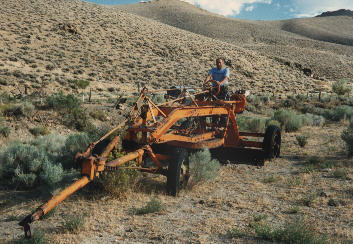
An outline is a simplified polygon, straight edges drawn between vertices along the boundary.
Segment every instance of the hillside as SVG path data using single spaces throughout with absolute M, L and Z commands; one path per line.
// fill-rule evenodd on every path
M 136 82 L 141 82 L 151 87 L 166 87 L 182 83 L 200 84 L 207 72 L 213 65 L 216 57 L 223 56 L 233 62 L 232 83 L 235 88 L 248 88 L 256 92 L 291 92 L 313 90 L 317 89 L 317 83 L 294 66 L 286 66 L 282 60 L 270 58 L 249 49 L 257 46 L 252 46 L 245 48 L 179 29 L 152 20 L 121 12 L 118 8 L 100 6 L 77 1 L 33 1 L 27 0 L 22 4 L 15 0 L 9 0 L 3 6 L 0 13 L 1 26 L 0 31 L 0 79 L 1 89 L 10 91 L 15 94 L 26 89 L 29 94 L 38 91 L 52 93 L 59 89 L 70 91 L 73 79 L 88 79 L 95 94 L 105 91 L 111 87 L 121 91 L 136 89 Z M 247 22 L 239 24 L 247 28 Z M 229 19 L 217 17 L 225 21 Z
M 323 18 L 294 19 L 279 21 L 251 21 L 232 19 L 210 13 L 195 6 L 178 0 L 160 0 L 150 2 L 146 4 L 135 4 L 120 6 L 118 8 L 124 11 L 156 20 L 192 32 L 227 42 L 247 49 L 254 50 L 268 57 L 298 64 L 300 64 L 296 66 L 309 68 L 320 77 L 326 77 L 331 79 L 350 78 L 353 76 L 353 26 L 353 19 L 346 16 Z
M 353 17 L 353 11 L 352 11 L 348 9 L 342 9 L 335 11 L 330 11 L 324 12 L 321 14 L 316 16 L 316 17 L 320 17 L 337 16 L 349 16 Z

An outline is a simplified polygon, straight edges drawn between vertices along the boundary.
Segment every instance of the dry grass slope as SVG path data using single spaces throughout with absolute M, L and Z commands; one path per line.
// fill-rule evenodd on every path
M 121 91 L 136 90 L 136 81 L 140 81 L 153 88 L 167 87 L 177 84 L 199 84 L 210 67 L 214 65 L 214 59 L 219 56 L 224 56 L 233 62 L 232 81 L 233 88 L 250 88 L 255 92 L 285 92 L 304 91 L 317 89 L 317 82 L 303 74 L 301 70 L 288 66 L 277 60 L 238 46 L 185 31 L 152 20 L 122 12 L 117 8 L 101 6 L 70 0 L 59 1 L 27 0 L 23 1 L 9 0 L 2 7 L 0 14 L 0 88 L 16 94 L 20 91 L 29 93 L 38 92 L 48 94 L 61 90 L 72 91 L 72 80 L 90 80 L 90 86 L 96 92 L 109 93 L 108 88 L 115 87 Z
M 157 20 L 164 23 L 199 34 L 227 42 L 248 49 L 257 51 L 261 54 L 274 58 L 297 63 L 305 67 L 312 69 L 315 74 L 320 77 L 326 77 L 331 79 L 346 78 L 352 79 L 353 73 L 353 27 L 353 18 L 346 16 L 342 16 L 323 18 L 294 19 L 281 21 L 251 21 L 232 19 L 210 13 L 187 3 L 177 0 L 156 0 L 145 4 L 136 4 L 120 6 L 118 8 L 131 13 Z

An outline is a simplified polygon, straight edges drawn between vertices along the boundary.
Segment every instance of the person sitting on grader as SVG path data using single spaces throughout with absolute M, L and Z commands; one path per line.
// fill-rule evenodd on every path
M 216 61 L 216 65 L 217 67 L 212 68 L 209 72 L 203 84 L 207 84 L 208 82 L 212 82 L 214 87 L 220 86 L 220 91 L 218 95 L 217 94 L 217 98 L 224 100 L 229 100 L 228 89 L 228 82 L 230 73 L 228 68 L 224 66 L 224 60 L 221 58 L 217 58 Z

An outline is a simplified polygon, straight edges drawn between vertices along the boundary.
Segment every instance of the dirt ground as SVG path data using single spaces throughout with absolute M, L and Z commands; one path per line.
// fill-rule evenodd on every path
M 243 155 L 230 154 L 222 158 L 227 163 L 222 166 L 219 174 L 215 180 L 195 187 L 191 190 L 182 190 L 178 197 L 172 197 L 165 194 L 165 178 L 160 176 L 147 175 L 140 187 L 128 193 L 124 199 L 113 199 L 109 197 L 93 200 L 88 199 L 86 195 L 79 192 L 61 204 L 50 218 L 32 224 L 34 231 L 43 231 L 51 243 L 180 243 L 263 243 L 263 240 L 256 239 L 254 232 L 249 226 L 256 215 L 266 215 L 269 223 L 277 227 L 298 218 L 312 224 L 318 233 L 327 235 L 331 240 L 353 240 L 353 174 L 352 159 L 348 159 L 340 135 L 345 126 L 341 124 L 329 124 L 323 128 L 305 127 L 296 133 L 285 133 L 282 138 L 282 156 L 260 167 L 237 160 Z M 6 243 L 19 238 L 23 234 L 17 222 L 46 200 L 46 196 L 39 193 L 13 192 L 1 192 L 0 241 Z M 306 159 L 312 155 L 318 155 L 335 166 L 331 169 L 325 168 L 306 173 L 304 169 Z M 64 219 L 73 215 L 85 215 L 84 229 L 78 233 L 69 233 L 63 229 Z M 164 205 L 164 211 L 143 215 L 134 214 L 133 208 L 144 206 L 152 197 L 156 198 Z M 295 136 L 300 134 L 310 135 L 305 149 L 298 147 Z M 233 227 L 245 231 L 249 234 L 241 238 L 232 238 L 227 234 Z M 346 172 L 344 177 L 334 176 L 337 168 Z M 290 210 L 297 207 L 297 214 Z

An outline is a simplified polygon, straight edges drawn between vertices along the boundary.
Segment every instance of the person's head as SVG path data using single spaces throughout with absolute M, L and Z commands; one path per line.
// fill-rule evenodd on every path
M 218 69 L 222 69 L 224 62 L 222 58 L 217 58 L 216 61 L 216 65 Z

